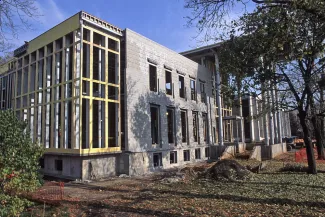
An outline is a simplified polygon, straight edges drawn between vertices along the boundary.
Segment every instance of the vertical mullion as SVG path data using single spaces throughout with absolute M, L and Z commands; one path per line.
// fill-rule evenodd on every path
M 52 121 L 52 123 L 50 125 L 50 132 L 51 130 L 50 137 L 50 147 L 53 148 L 57 148 L 55 147 L 54 146 L 54 136 L 53 138 L 54 132 L 54 126 L 56 123 L 54 125 L 53 121 L 55 120 L 54 108 L 55 104 L 53 103 L 55 100 L 55 95 L 56 91 L 55 88 L 51 87 L 51 96 L 50 100 L 51 110 L 51 114 L 50 121 Z M 55 42 L 56 41 L 52 42 L 53 49 L 52 50 L 52 65 L 51 76 L 52 82 L 51 86 L 53 86 L 55 83 L 55 78 L 56 66 L 55 62 L 56 58 L 55 50 L 56 52 Z
M 79 62 L 80 60 L 79 76 L 78 81 L 79 79 L 79 124 L 78 122 L 79 128 L 79 149 L 81 154 L 82 152 L 82 146 L 83 148 L 82 139 L 83 128 L 82 125 L 82 115 L 83 117 L 82 108 L 82 97 L 83 99 L 82 90 L 83 86 L 82 88 L 83 66 L 83 44 L 83 26 L 81 23 L 80 34 L 80 51 Z M 76 55 L 76 57 L 76 62 L 78 59 Z M 76 112 L 77 113 L 78 113 L 77 109 Z
M 89 106 L 90 104 L 89 113 L 89 149 L 92 150 L 93 144 L 93 131 L 92 133 L 93 125 L 93 30 L 90 30 L 90 58 L 89 65 L 90 63 L 89 70 L 91 83 L 90 81 L 90 91 L 89 89 L 90 95 L 90 99 Z
M 47 96 L 45 89 L 46 88 L 47 76 L 46 70 L 47 68 L 47 46 L 44 46 L 44 52 L 43 57 L 44 55 L 43 64 L 43 74 L 42 79 L 43 77 L 42 88 L 41 87 L 42 95 L 41 110 L 42 122 L 42 126 L 41 130 L 42 132 L 41 134 L 44 147 L 46 147 L 46 94 Z M 47 147 L 50 148 L 50 147 L 51 146 Z
M 66 99 L 65 94 L 65 86 L 67 86 L 67 84 L 62 85 L 66 79 L 66 64 L 65 59 L 66 61 L 65 55 L 66 57 L 65 50 L 66 52 L 65 44 L 66 38 L 64 35 L 62 38 L 62 51 L 60 60 L 61 62 L 60 69 L 61 67 L 61 82 L 60 80 L 61 86 L 61 97 L 60 101 L 61 111 L 59 115 L 60 115 L 61 122 L 61 126 L 59 127 L 60 137 L 60 148 L 65 149 L 67 148 L 66 138 L 64 138 L 68 135 L 65 135 L 65 118 L 67 115 L 67 113 L 65 113 L 65 108 L 66 106 L 64 100 Z
M 79 30 L 77 30 L 73 31 L 73 32 L 72 51 L 69 52 L 73 52 L 72 57 L 73 57 L 71 61 L 72 67 L 72 78 L 70 78 L 72 81 L 72 85 L 71 90 L 72 94 L 71 107 L 71 115 L 70 119 L 71 123 L 71 133 L 70 131 L 71 137 L 71 149 L 75 149 L 76 148 L 75 139 L 76 135 L 75 130 L 76 132 L 75 123 L 76 118 L 75 107 L 75 80 L 74 82 L 75 77 L 77 57 L 76 56 L 76 47 L 77 45 L 75 44 L 76 40 L 76 32 Z M 79 116 L 80 118 L 80 113 Z
M 108 107 L 109 109 L 108 104 L 109 104 L 107 100 L 108 98 L 108 63 L 108 52 L 110 52 L 106 49 L 108 49 L 108 38 L 105 36 L 105 71 L 105 91 L 105 136 L 106 134 L 105 141 L 105 148 L 108 148 L 109 146 L 109 127 L 108 122 L 109 120 Z
M 118 68 L 117 72 L 118 80 L 118 86 L 119 84 L 118 91 L 118 101 L 119 103 L 114 106 L 118 107 L 118 111 L 117 112 L 118 116 L 116 117 L 117 121 L 118 122 L 116 122 L 118 126 L 117 125 L 118 132 L 116 133 L 118 138 L 118 147 L 122 148 L 121 147 L 121 125 L 120 121 L 121 113 L 120 103 L 121 101 L 121 97 L 120 92 L 121 94 L 120 87 L 120 64 L 121 66 L 120 59 L 120 39 L 118 42 L 119 49 L 118 60 L 118 65 L 116 66 L 114 66 Z
M 39 50 L 37 50 L 36 53 L 35 70 L 35 74 L 34 72 L 35 77 L 34 90 L 34 106 L 35 104 L 34 113 L 34 125 L 38 127 L 34 127 L 34 141 L 37 141 L 38 137 L 38 129 L 39 125 L 38 118 L 38 66 L 39 54 Z

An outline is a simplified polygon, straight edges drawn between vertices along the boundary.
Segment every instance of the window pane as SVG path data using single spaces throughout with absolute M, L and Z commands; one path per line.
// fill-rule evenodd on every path
M 118 104 L 108 102 L 108 141 L 108 146 L 111 147 L 117 147 L 118 145 Z
M 82 148 L 84 149 L 88 149 L 89 147 L 89 99 L 82 99 L 82 134 Z
M 165 71 L 166 85 L 166 94 L 171 95 L 172 95 L 172 75 L 170 71 Z
M 118 72 L 119 56 L 116 54 L 109 52 L 108 53 L 108 82 L 111 83 L 117 84 L 118 82 Z
M 93 103 L 93 148 L 104 148 L 105 146 L 105 102 L 103 101 L 94 100 Z
M 105 50 L 95 47 L 93 47 L 93 79 L 96 80 L 105 81 Z
M 185 98 L 185 90 L 184 81 L 184 77 L 183 76 L 179 76 L 179 95 L 181 98 Z
M 149 66 L 149 81 L 150 91 L 155 91 L 156 93 L 157 89 L 157 70 L 156 66 L 150 65 Z

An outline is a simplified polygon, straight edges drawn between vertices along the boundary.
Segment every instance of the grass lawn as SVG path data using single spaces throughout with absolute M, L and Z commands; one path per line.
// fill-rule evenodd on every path
M 219 182 L 203 180 L 197 180 L 189 182 L 181 182 L 170 184 L 162 184 L 158 176 L 150 176 L 139 178 L 116 178 L 104 181 L 85 184 L 65 184 L 65 199 L 58 205 L 52 206 L 45 204 L 40 204 L 29 209 L 23 216 L 42 216 L 44 211 L 46 216 L 296 216 L 325 216 L 325 172 L 317 175 L 308 175 L 300 172 L 279 172 L 285 163 L 280 160 L 268 161 L 267 169 L 260 174 L 255 174 L 251 180 L 236 182 Z M 238 161 L 242 164 L 258 164 L 251 161 Z M 320 165 L 318 169 L 325 171 L 325 165 Z

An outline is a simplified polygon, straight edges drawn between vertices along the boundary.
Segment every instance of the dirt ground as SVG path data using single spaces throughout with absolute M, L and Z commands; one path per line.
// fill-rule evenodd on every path
M 38 203 L 28 209 L 22 216 L 122 216 L 238 216 L 325 216 L 325 165 L 319 165 L 318 169 L 322 172 L 317 175 L 309 175 L 300 172 L 281 172 L 281 168 L 294 161 L 294 153 L 287 153 L 267 163 L 266 169 L 259 174 L 254 174 L 253 180 L 238 182 L 218 182 L 204 179 L 194 180 L 183 179 L 174 183 L 165 184 L 161 181 L 167 177 L 166 173 L 150 175 L 142 177 L 122 178 L 114 178 L 87 183 L 65 183 L 63 199 L 61 199 L 58 191 L 47 191 L 51 185 L 47 184 L 36 193 Z M 239 162 L 243 165 L 258 165 L 258 162 L 240 159 Z M 207 168 L 208 163 L 198 165 Z

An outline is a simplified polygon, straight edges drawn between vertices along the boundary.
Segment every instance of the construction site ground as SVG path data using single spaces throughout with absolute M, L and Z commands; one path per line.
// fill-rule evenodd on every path
M 319 173 L 315 175 L 309 175 L 304 172 L 304 163 L 295 163 L 294 151 L 282 155 L 273 160 L 267 161 L 265 169 L 258 174 L 254 174 L 250 180 L 221 182 L 201 178 L 192 180 L 189 174 L 173 179 L 175 171 L 158 173 L 140 177 L 113 178 L 85 183 L 66 182 L 63 189 L 64 193 L 62 199 L 59 195 L 47 194 L 42 194 L 49 185 L 49 182 L 33 195 L 35 205 L 27 209 L 22 216 L 123 216 L 169 216 L 173 217 L 184 216 L 325 216 L 325 164 L 318 164 Z M 211 166 L 213 163 L 200 163 L 190 166 L 195 171 L 201 171 Z M 260 162 L 248 160 L 241 156 L 237 161 L 241 164 L 255 166 Z M 165 182 L 166 178 L 173 181 Z

